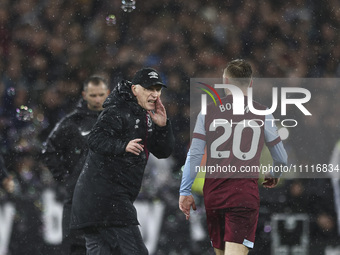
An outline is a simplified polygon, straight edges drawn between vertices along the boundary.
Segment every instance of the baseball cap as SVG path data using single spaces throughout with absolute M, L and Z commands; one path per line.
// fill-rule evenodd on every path
M 147 88 L 154 85 L 161 85 L 166 88 L 167 87 L 163 82 L 159 74 L 155 69 L 151 68 L 143 68 L 136 72 L 136 73 L 132 81 L 133 84 L 140 84 L 142 87 Z

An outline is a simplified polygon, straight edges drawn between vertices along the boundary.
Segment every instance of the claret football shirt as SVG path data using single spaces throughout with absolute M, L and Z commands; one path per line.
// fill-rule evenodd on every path
M 206 209 L 216 209 L 232 207 L 242 207 L 255 208 L 259 206 L 258 178 L 259 174 L 259 161 L 264 143 L 266 143 L 270 151 L 273 158 L 274 164 L 287 164 L 287 155 L 277 131 L 274 118 L 271 114 L 267 115 L 256 115 L 249 111 L 247 104 L 247 97 L 245 97 L 245 110 L 243 115 L 233 115 L 232 105 L 233 99 L 231 95 L 222 99 L 222 103 L 225 107 L 221 108 L 212 104 L 208 105 L 207 111 L 206 115 L 199 114 L 197 118 L 192 141 L 183 172 L 182 182 L 180 192 L 181 195 L 189 195 L 191 191 L 191 186 L 196 175 L 199 170 L 205 172 L 206 179 L 203 190 Z M 200 167 L 200 163 L 203 155 L 206 146 L 207 158 L 206 165 Z M 253 101 L 254 108 L 258 110 L 266 110 L 265 106 Z

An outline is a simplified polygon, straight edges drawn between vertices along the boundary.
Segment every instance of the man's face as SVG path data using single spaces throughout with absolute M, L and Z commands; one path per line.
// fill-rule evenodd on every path
M 140 85 L 132 85 L 131 89 L 132 89 L 133 94 L 136 96 L 138 104 L 143 108 L 147 110 L 155 110 L 155 101 L 159 98 L 161 94 L 162 86 L 160 85 L 154 85 L 147 88 L 145 88 Z
M 95 111 L 99 111 L 103 110 L 102 105 L 109 94 L 110 92 L 103 82 L 102 84 L 102 82 L 98 85 L 94 85 L 91 81 L 88 85 L 87 89 L 82 92 L 83 98 L 87 102 L 87 106 L 89 110 Z

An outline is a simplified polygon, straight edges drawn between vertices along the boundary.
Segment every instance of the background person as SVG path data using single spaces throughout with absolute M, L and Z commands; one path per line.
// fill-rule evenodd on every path
M 84 82 L 82 94 L 82 98 L 79 102 L 75 110 L 62 119 L 55 127 L 49 136 L 44 146 L 43 153 L 43 160 L 57 182 L 59 199 L 64 202 L 62 227 L 63 233 L 63 247 L 65 254 L 86 254 L 85 240 L 82 234 L 74 230 L 69 229 L 72 202 L 73 193 L 75 185 L 85 161 L 88 150 L 87 137 L 99 114 L 102 110 L 102 104 L 109 94 L 108 82 L 103 78 L 99 76 L 91 76 Z

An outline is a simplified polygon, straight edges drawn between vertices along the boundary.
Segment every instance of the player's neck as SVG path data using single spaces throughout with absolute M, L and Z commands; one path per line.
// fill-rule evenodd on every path
M 242 87 L 244 88 L 239 87 L 241 90 L 244 96 L 248 96 L 248 88 L 250 87 Z M 232 94 L 228 89 L 226 92 L 227 97 L 229 95 L 233 95 Z

